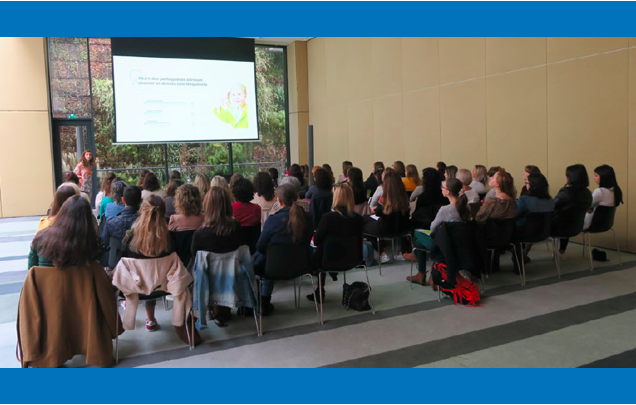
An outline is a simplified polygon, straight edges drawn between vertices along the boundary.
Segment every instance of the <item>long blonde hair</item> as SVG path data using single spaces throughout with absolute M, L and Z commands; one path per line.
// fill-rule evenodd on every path
M 197 174 L 193 183 L 193 185 L 199 189 L 202 200 L 203 199 L 207 193 L 210 188 L 210 182 L 208 178 L 205 174 Z
M 345 214 L 350 217 L 355 214 L 354 209 L 354 197 L 352 189 L 349 185 L 345 183 L 335 184 L 333 187 L 333 196 L 332 209 L 336 210 L 339 208 L 345 212 L 339 211 L 343 214 Z
M 163 252 L 169 251 L 170 247 L 169 235 L 167 223 L 165 219 L 165 204 L 162 198 L 155 195 L 150 195 L 143 203 L 139 211 L 139 217 L 134 223 L 131 228 L 133 235 L 130 245 L 131 250 L 148 257 L 157 257 Z
M 210 188 L 218 187 L 222 188 L 226 190 L 230 197 L 231 202 L 235 202 L 229 186 L 225 178 L 221 176 L 217 175 L 218 176 L 214 176 L 210 183 Z

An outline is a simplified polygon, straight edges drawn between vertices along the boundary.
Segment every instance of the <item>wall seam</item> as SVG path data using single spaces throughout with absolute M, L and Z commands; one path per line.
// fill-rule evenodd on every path
M 545 38 L 546 46 L 546 51 L 545 55 L 546 65 L 546 98 L 546 128 L 545 132 L 546 144 L 546 178 L 549 178 L 550 173 L 549 148 L 549 116 L 548 114 L 549 110 L 548 106 L 549 102 L 549 87 L 548 82 L 549 74 L 548 76 L 549 67 L 547 66 L 548 50 L 548 37 Z
M 441 79 L 440 78 L 440 72 L 441 68 L 440 63 L 440 41 L 438 36 L 437 39 L 437 48 L 438 70 L 438 79 L 437 77 L 438 86 L 436 86 L 438 89 L 438 103 L 439 111 L 438 115 L 439 131 L 439 139 L 440 143 L 439 150 L 439 161 L 443 161 L 442 158 L 442 122 L 441 118 L 442 112 L 441 93 L 442 89 L 439 84 Z
M 631 90 L 630 85 L 631 71 L 630 60 L 631 62 L 630 53 L 628 49 L 627 56 L 627 186 L 630 185 L 631 172 L 630 155 L 631 146 L 630 142 L 631 138 L 630 118 L 630 114 Z M 629 192 L 626 192 L 627 202 L 625 209 L 626 209 L 626 236 L 624 249 L 630 251 L 630 206 L 631 202 L 629 198 Z M 628 45 L 629 43 L 629 37 L 628 39 Z
M 488 110 L 487 87 L 487 82 L 488 78 L 487 73 L 487 39 L 488 38 L 484 37 L 484 104 L 485 122 L 486 154 L 486 158 L 487 166 L 490 167 L 489 153 L 488 130 Z

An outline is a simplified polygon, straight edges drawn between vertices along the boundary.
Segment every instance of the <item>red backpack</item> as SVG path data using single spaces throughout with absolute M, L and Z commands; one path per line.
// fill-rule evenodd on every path
M 475 283 L 461 276 L 460 274 L 456 274 L 456 284 L 454 288 L 450 289 L 439 287 L 441 291 L 453 297 L 455 305 L 459 302 L 461 304 L 474 307 L 481 306 L 476 304 L 480 299 L 479 288 Z M 432 268 L 433 271 L 439 272 L 443 280 L 447 280 L 446 264 L 434 262 Z

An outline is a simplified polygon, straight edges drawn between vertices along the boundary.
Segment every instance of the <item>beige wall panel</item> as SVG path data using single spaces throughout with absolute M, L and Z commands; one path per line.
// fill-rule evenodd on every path
M 373 127 L 375 160 L 383 161 L 388 166 L 397 160 L 404 160 L 403 123 L 403 117 L 402 94 L 380 98 L 373 100 Z
M 288 101 L 290 113 L 301 112 L 309 112 L 308 99 L 307 51 L 307 43 L 297 41 L 287 46 L 288 85 L 289 91 L 289 99 Z
M 439 70 L 440 84 L 450 83 L 485 76 L 485 40 L 482 36 L 475 38 L 439 38 L 439 60 L 440 58 Z
M 403 100 L 404 126 L 404 148 L 405 146 L 404 159 L 406 164 L 415 164 L 419 172 L 426 167 L 435 167 L 436 163 L 440 160 L 441 153 L 440 148 L 440 125 L 439 116 L 440 112 L 439 101 L 439 88 L 431 88 L 418 91 L 404 93 Z
M 627 109 L 628 51 L 617 52 L 548 66 L 548 152 L 549 180 L 554 194 L 564 182 L 565 167 L 575 163 L 585 164 L 592 182 L 593 169 L 601 164 L 607 163 L 614 167 L 619 184 L 627 184 Z M 623 246 L 626 239 L 627 211 L 625 207 L 618 210 L 614 228 Z M 609 235 L 594 236 L 593 243 L 611 246 Z M 597 188 L 592 183 L 591 189 Z
M 629 44 L 630 48 L 632 46 L 636 46 L 636 37 L 630 37 L 629 40 Z
M 541 65 L 546 63 L 546 37 L 532 38 L 517 38 L 505 37 L 503 38 L 486 38 L 486 74 L 491 75 Z
M 290 137 L 290 158 L 293 163 L 307 164 L 307 145 L 306 128 L 309 122 L 309 113 L 303 112 L 299 113 L 289 113 Z
M 298 108 L 297 81 L 298 73 L 296 69 L 296 46 L 297 42 L 293 42 L 293 43 L 287 46 L 287 56 L 288 90 L 288 106 L 290 114 L 298 112 Z
M 314 38 L 308 42 L 307 48 L 308 60 L 308 95 L 309 107 L 311 110 L 316 109 L 325 109 L 327 104 L 326 93 L 326 71 L 325 38 Z
M 487 78 L 486 87 L 486 93 L 488 162 L 483 164 L 488 167 L 498 165 L 506 168 L 513 176 L 518 190 L 522 187 L 523 183 L 522 175 L 524 166 L 530 164 L 538 166 L 545 174 L 547 170 L 547 124 L 546 101 L 547 86 L 546 77 L 546 66 L 538 68 L 530 69 L 507 74 L 499 75 Z
M 317 165 L 319 162 L 328 162 L 329 152 L 329 137 L 327 115 L 327 108 L 322 109 L 312 109 L 309 116 L 309 122 L 314 128 L 314 161 Z
M 628 47 L 628 39 L 625 37 L 611 38 L 601 37 L 557 38 L 548 37 L 547 54 L 547 59 L 548 63 L 556 62 L 610 51 Z
M 372 38 L 372 72 L 373 84 L 372 82 L 373 97 L 380 97 L 388 95 L 394 95 L 402 92 L 402 61 L 401 38 Z
M 3 131 L 2 144 L 0 151 L 0 183 L 2 187 L 2 212 L 5 217 L 10 217 L 45 214 L 52 200 L 53 192 L 53 180 L 50 144 L 49 119 L 47 112 L 0 112 L 0 127 Z M 25 159 L 28 155 L 29 166 L 25 169 Z M 37 189 L 37 195 L 33 193 Z
M 328 138 L 329 158 L 328 162 L 332 167 L 336 176 L 340 173 L 342 165 L 342 161 L 346 160 L 350 160 L 349 150 L 348 127 L 348 109 L 346 105 L 340 106 L 328 107 L 327 111 L 328 131 L 329 135 Z
M 326 62 L 326 89 L 327 105 L 332 106 L 346 104 L 348 101 L 347 78 L 347 59 L 346 55 L 347 49 L 346 42 L 346 38 L 327 38 L 325 46 Z
M 364 100 L 368 100 L 372 98 L 372 51 L 371 38 L 347 38 L 346 42 L 347 46 L 347 65 L 346 69 L 348 94 L 350 102 Z
M 46 80 L 44 48 L 43 38 L 39 37 L 31 38 L 0 37 L 0 111 L 47 111 L 48 107 L 47 103 L 48 97 L 47 93 Z
M 622 190 L 628 197 L 628 242 L 629 251 L 636 252 L 636 49 L 630 49 L 629 54 L 629 165 L 629 169 L 627 191 L 623 185 Z M 633 44 L 636 45 L 636 38 L 631 38 Z
M 403 88 L 404 92 L 439 85 L 439 42 L 438 38 L 402 38 L 402 68 Z
M 487 161 L 486 126 L 485 95 L 485 80 L 481 79 L 442 87 L 441 92 L 440 116 L 441 120 L 441 159 L 448 165 L 455 165 L 459 167 L 472 168 L 475 164 Z
M 373 102 L 370 100 L 348 104 L 348 124 L 349 156 L 354 166 L 359 167 L 365 173 L 370 172 L 373 162 L 375 161 L 373 127 Z

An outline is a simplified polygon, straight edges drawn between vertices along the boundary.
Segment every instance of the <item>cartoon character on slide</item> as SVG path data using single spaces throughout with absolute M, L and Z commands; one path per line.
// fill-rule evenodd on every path
M 227 93 L 224 99 L 222 99 L 220 105 L 214 108 L 213 112 L 219 119 L 235 128 L 248 128 L 247 110 L 246 103 L 246 87 L 242 84 L 235 84 Z

